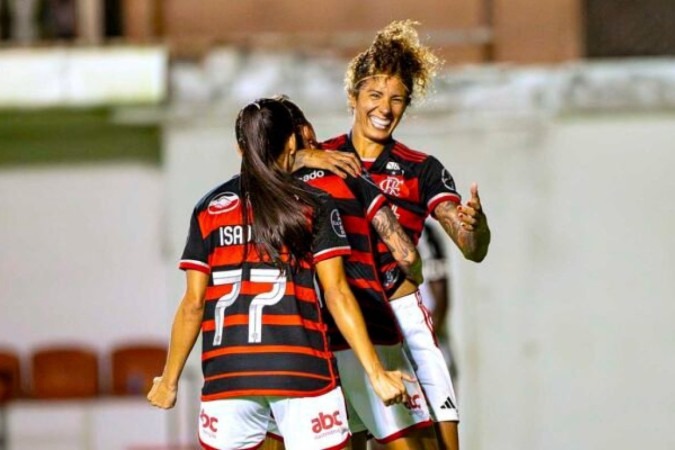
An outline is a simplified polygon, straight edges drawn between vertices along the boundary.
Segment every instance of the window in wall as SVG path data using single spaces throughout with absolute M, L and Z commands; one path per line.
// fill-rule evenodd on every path
M 0 0 L 0 41 L 10 40 L 11 35 L 11 14 L 9 6 L 9 0 Z
M 123 16 L 122 11 L 122 0 L 105 0 L 104 5 L 104 33 L 106 38 L 114 38 L 123 36 L 124 32 Z
M 38 20 L 41 38 L 47 40 L 69 40 L 77 37 L 77 5 L 75 0 L 41 0 L 39 6 Z
M 675 0 L 585 0 L 586 16 L 586 53 L 588 57 L 630 57 L 675 55 Z

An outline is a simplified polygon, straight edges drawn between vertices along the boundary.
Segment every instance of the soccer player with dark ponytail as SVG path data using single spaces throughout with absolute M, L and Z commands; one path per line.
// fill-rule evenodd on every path
M 339 383 L 334 355 L 330 350 L 321 308 L 314 285 L 315 274 L 322 288 L 326 308 L 362 364 L 375 393 L 387 405 L 409 401 L 403 381 L 410 378 L 398 371 L 385 371 L 366 332 L 362 315 L 347 283 L 341 257 L 350 253 L 339 213 L 330 197 L 305 185 L 290 175 L 297 147 L 293 122 L 287 109 L 276 99 L 261 99 L 246 106 L 240 111 L 236 123 L 236 137 L 242 157 L 241 173 L 207 193 L 194 207 L 186 245 L 179 265 L 186 273 L 186 291 L 174 317 L 167 360 L 162 375 L 156 378 L 148 397 L 151 404 L 166 409 L 174 406 L 181 373 L 198 336 L 202 332 L 202 369 L 204 377 L 201 399 L 199 435 L 202 446 L 207 449 L 255 449 L 263 442 L 272 413 L 289 449 L 338 449 L 346 447 L 349 436 L 344 398 Z

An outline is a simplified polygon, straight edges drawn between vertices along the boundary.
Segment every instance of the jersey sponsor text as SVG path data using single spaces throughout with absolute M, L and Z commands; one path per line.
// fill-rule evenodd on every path
M 318 433 L 329 430 L 336 426 L 340 426 L 344 424 L 340 417 L 340 412 L 336 410 L 333 413 L 325 414 L 322 411 L 317 418 L 312 419 L 312 430 L 314 433 Z

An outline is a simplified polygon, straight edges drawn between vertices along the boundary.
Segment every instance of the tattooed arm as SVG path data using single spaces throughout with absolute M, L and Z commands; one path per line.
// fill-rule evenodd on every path
M 476 183 L 471 188 L 471 197 L 466 205 L 456 205 L 449 201 L 443 202 L 436 206 L 434 212 L 439 222 L 467 259 L 476 262 L 481 262 L 487 254 L 491 238 L 491 234 L 485 213 L 483 212 Z
M 384 243 L 385 243 L 392 253 L 395 259 L 407 277 L 413 282 L 418 285 L 423 282 L 422 267 L 422 260 L 411 239 L 402 228 L 391 209 L 387 206 L 383 206 L 373 217 L 372 224 Z

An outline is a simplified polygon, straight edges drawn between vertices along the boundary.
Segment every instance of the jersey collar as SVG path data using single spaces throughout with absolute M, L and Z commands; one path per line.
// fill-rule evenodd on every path
M 385 170 L 386 163 L 390 158 L 393 148 L 396 142 L 394 139 L 390 139 L 390 140 L 385 146 L 383 150 L 375 160 L 372 165 L 370 171 L 377 172 Z M 345 151 L 351 152 L 359 156 L 352 142 L 352 135 L 351 131 L 346 135 L 346 139 L 342 150 Z

